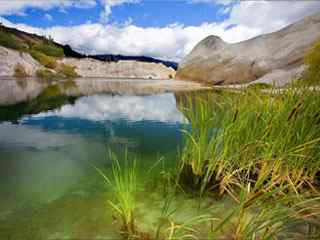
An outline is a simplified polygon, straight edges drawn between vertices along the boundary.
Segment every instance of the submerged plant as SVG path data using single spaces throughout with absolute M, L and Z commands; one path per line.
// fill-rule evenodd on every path
M 120 162 L 116 155 L 110 152 L 110 158 L 112 161 L 112 180 L 104 173 L 98 168 L 94 167 L 103 178 L 106 182 L 111 188 L 115 199 L 114 201 L 109 200 L 108 202 L 115 211 L 119 216 L 121 220 L 121 231 L 123 236 L 127 238 L 137 233 L 135 223 L 135 215 L 134 217 L 136 207 L 135 196 L 137 189 L 136 162 L 135 160 L 129 160 L 127 152 L 126 150 L 125 155 L 123 162 Z

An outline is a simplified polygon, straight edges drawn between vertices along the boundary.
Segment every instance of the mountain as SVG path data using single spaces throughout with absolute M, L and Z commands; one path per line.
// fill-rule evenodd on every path
M 320 12 L 303 19 L 276 32 L 263 35 L 242 42 L 231 44 L 225 42 L 220 38 L 216 36 L 210 36 L 203 40 L 184 58 L 180 64 L 176 75 L 176 79 L 197 81 L 217 85 L 246 83 L 254 81 L 271 83 L 274 82 L 279 85 L 284 85 L 303 71 L 303 62 L 305 54 L 316 41 L 320 39 Z

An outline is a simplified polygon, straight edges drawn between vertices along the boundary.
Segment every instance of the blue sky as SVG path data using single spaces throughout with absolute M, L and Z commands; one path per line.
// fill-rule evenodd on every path
M 224 7 L 213 2 L 192 2 L 189 0 L 163 0 L 143 0 L 138 3 L 126 3 L 119 5 L 115 5 L 112 9 L 112 14 L 110 14 L 108 24 L 124 24 L 127 22 L 131 22 L 131 23 L 141 27 L 164 27 L 171 24 L 177 23 L 189 26 L 199 25 L 205 22 L 220 22 L 226 19 L 229 14 L 223 14 L 222 11 Z M 89 8 L 81 8 L 73 7 L 65 9 L 57 7 L 44 11 L 45 10 L 30 7 L 25 9 L 22 14 L 13 14 L 5 17 L 10 21 L 14 23 L 23 23 L 42 28 L 51 27 L 57 25 L 64 26 L 68 26 L 84 24 L 89 21 L 93 23 L 100 21 L 100 14 L 104 9 L 102 2 L 97 2 L 96 6 Z M 47 19 L 48 13 L 53 18 Z
M 132 55 L 145 55 L 168 60 L 181 61 L 194 47 L 200 41 L 211 34 L 221 37 L 224 41 L 232 43 L 242 41 L 259 35 L 277 30 L 294 22 L 306 16 L 320 11 L 320 1 L 266 1 L 262 0 L 252 1 L 210 0 L 0 0 L 0 21 L 5 25 L 41 35 L 50 35 L 54 40 L 63 44 L 68 44 L 78 51 L 89 54 L 102 54 L 106 53 Z

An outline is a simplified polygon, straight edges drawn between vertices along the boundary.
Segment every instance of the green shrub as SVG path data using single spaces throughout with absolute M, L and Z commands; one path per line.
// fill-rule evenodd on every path
M 306 70 L 304 77 L 305 82 L 312 84 L 316 83 L 320 83 L 320 39 L 319 41 L 315 43 L 315 44 L 310 50 L 306 56 L 305 59 L 305 63 L 307 67 Z
M 50 42 L 45 42 L 37 44 L 32 47 L 32 50 L 43 53 L 44 54 L 48 56 L 55 57 L 62 57 L 64 56 L 64 52 L 62 48 L 58 47 L 52 43 Z
M 48 69 L 40 69 L 36 71 L 36 76 L 41 79 L 46 80 L 50 80 L 63 79 L 64 77 L 64 76 L 60 74 L 55 72 Z
M 35 59 L 42 65 L 48 68 L 55 69 L 57 67 L 57 63 L 55 58 L 53 57 L 48 56 L 40 52 L 33 50 L 31 51 L 30 52 L 31 56 Z
M 59 73 L 60 73 L 66 77 L 67 78 L 76 78 L 78 75 L 75 70 L 75 68 L 76 67 L 65 64 L 62 63 L 59 67 Z
M 14 71 L 14 77 L 23 78 L 28 76 L 28 75 L 24 67 L 19 63 L 15 66 Z
M 24 48 L 17 38 L 13 35 L 2 30 L 0 32 L 0 45 L 4 46 L 5 47 L 17 50 L 20 50 Z

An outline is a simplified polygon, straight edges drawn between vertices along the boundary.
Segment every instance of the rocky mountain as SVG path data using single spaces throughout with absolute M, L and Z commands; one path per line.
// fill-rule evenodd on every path
M 208 83 L 218 85 L 246 83 L 254 81 L 271 83 L 273 82 L 277 85 L 284 85 L 303 71 L 303 60 L 306 53 L 315 42 L 320 39 L 320 12 L 303 19 L 276 32 L 262 35 L 252 39 L 237 43 L 231 44 L 225 42 L 217 36 L 210 36 L 200 42 L 183 60 L 180 64 L 176 75 L 176 79 L 190 80 Z

